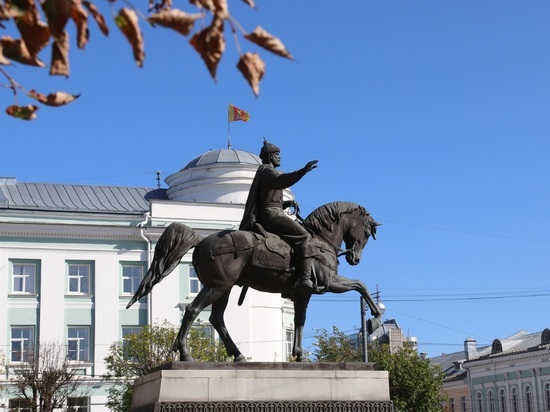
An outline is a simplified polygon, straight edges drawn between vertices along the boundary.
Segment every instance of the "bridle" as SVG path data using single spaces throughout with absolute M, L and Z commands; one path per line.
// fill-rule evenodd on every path
M 313 227 L 306 222 L 299 214 L 300 213 L 296 212 L 296 217 L 308 232 L 314 236 L 318 236 L 331 246 L 332 246 L 334 250 L 337 257 L 345 256 L 353 253 L 353 249 L 342 249 L 340 246 L 336 245 L 329 239 L 320 232 L 318 233 L 314 231 Z

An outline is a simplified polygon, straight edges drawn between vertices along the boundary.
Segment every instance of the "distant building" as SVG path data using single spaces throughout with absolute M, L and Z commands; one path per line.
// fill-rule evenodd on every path
M 69 358 L 84 366 L 81 372 L 93 383 L 92 395 L 72 400 L 80 411 L 103 411 L 110 382 L 105 379 L 104 359 L 111 344 L 145 325 L 166 321 L 179 326 L 183 311 L 202 287 L 191 264 L 191 253 L 184 256 L 179 266 L 156 287 L 150 295 L 129 309 L 125 308 L 149 266 L 156 242 L 165 228 L 173 221 L 185 223 L 203 236 L 222 230 L 238 228 L 252 179 L 261 161 L 256 155 L 241 150 L 223 149 L 206 152 L 190 161 L 185 167 L 165 179 L 169 189 L 19 182 L 14 178 L 0 178 L 0 308 L 0 339 L 8 368 L 0 379 L 0 385 L 4 386 L 11 373 L 24 366 L 25 356 L 35 344 L 56 341 L 66 343 Z M 293 307 L 291 302 L 276 294 L 267 294 L 249 290 L 243 305 L 237 307 L 238 290 L 233 293 L 225 317 L 228 329 L 242 352 L 253 361 L 285 361 L 290 354 L 293 336 Z M 19 403 L 3 390 L 0 401 L 7 408 L 19 409 Z M 209 311 L 205 310 L 196 322 L 208 328 Z M 285 199 L 293 199 L 293 194 L 286 190 Z
M 550 328 L 536 333 L 528 333 L 522 330 L 504 339 L 495 339 L 491 345 L 478 348 L 475 340 L 467 339 L 464 343 L 464 350 L 431 358 L 432 362 L 441 365 L 445 373 L 444 387 L 448 400 L 445 411 L 456 412 L 537 412 L 550 410 Z
M 404 335 L 402 330 L 395 319 L 391 319 L 383 322 L 381 326 L 370 335 L 367 336 L 367 342 L 377 342 L 387 344 L 389 345 L 392 352 L 394 352 L 400 348 L 407 346 L 416 349 L 418 348 L 417 338 Z M 361 331 L 357 333 L 349 335 L 350 338 L 356 348 L 363 348 L 363 342 L 362 333 Z

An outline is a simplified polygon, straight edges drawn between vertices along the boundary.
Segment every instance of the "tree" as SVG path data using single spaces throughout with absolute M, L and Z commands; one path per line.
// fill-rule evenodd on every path
M 89 0 L 42 0 L 38 8 L 36 0 L 0 0 L 0 29 L 6 30 L 13 26 L 5 25 L 1 21 L 10 21 L 14 23 L 13 36 L 0 36 L 0 73 L 9 83 L 0 85 L 8 88 L 13 92 L 16 102 L 5 110 L 9 115 L 26 120 L 35 119 L 37 105 L 19 105 L 17 93 L 21 92 L 41 103 L 52 106 L 60 106 L 71 102 L 79 96 L 61 92 L 45 94 L 23 88 L 1 65 L 11 65 L 12 61 L 36 67 L 47 67 L 38 55 L 46 48 L 50 48 L 50 75 L 69 76 L 69 34 L 67 23 L 73 19 L 77 47 L 83 50 L 89 40 L 89 15 L 104 35 L 110 33 L 107 21 L 99 8 Z M 242 52 L 236 32 L 240 31 L 243 38 L 275 54 L 293 60 L 292 56 L 280 40 L 259 26 L 248 34 L 230 13 L 228 0 L 189 0 L 196 13 L 189 13 L 173 7 L 171 0 L 150 0 L 147 13 L 128 6 L 120 8 L 116 14 L 113 9 L 117 0 L 108 0 L 109 14 L 113 14 L 115 24 L 130 44 L 137 67 L 142 67 L 145 59 L 145 48 L 140 23 L 140 19 L 154 27 L 169 28 L 180 35 L 188 36 L 193 32 L 196 21 L 201 21 L 201 29 L 195 32 L 188 42 L 202 58 L 212 78 L 216 79 L 217 66 L 223 55 L 226 44 L 224 29 L 227 23 L 232 33 L 239 55 L 237 67 L 247 81 L 255 95 L 259 96 L 259 84 L 265 72 L 265 64 L 258 53 Z M 251 7 L 255 8 L 254 0 L 242 0 Z M 207 17 L 211 18 L 210 22 L 206 22 Z
M 353 344 L 352 340 L 345 333 L 340 331 L 337 327 L 333 326 L 333 333 L 329 335 L 326 329 L 317 330 L 316 341 L 314 344 L 316 348 L 313 353 L 315 360 L 319 362 L 360 362 L 362 359 L 362 355 L 358 349 Z
M 89 391 L 89 387 L 77 372 L 80 366 L 78 362 L 71 361 L 67 356 L 66 349 L 63 344 L 55 342 L 39 344 L 36 348 L 20 357 L 22 363 L 7 365 L 10 372 L 8 391 L 13 397 L 20 399 L 25 406 L 33 412 L 51 412 L 55 409 L 64 408 L 69 398 L 76 397 L 86 397 Z
M 177 360 L 176 354 L 172 349 L 173 343 L 177 335 L 178 328 L 164 321 L 161 325 L 146 326 L 140 331 L 112 344 L 105 360 L 108 376 L 116 380 L 109 390 L 107 406 L 114 412 L 126 412 L 130 409 L 133 390 L 133 380 L 138 377 L 146 375 L 152 368 Z M 200 361 L 228 361 L 229 357 L 226 352 L 223 344 L 214 341 L 207 335 L 203 329 L 192 328 L 189 335 L 189 344 L 193 357 Z
M 369 345 L 368 351 L 369 355 L 369 361 L 374 362 L 376 370 L 383 370 L 388 371 L 389 376 L 390 396 L 396 411 L 405 412 L 415 412 L 419 411 L 430 412 L 441 411 L 441 405 L 444 400 L 441 394 L 444 374 L 439 365 L 432 364 L 428 358 L 420 354 L 413 348 L 406 346 L 392 352 L 389 345 L 375 342 Z M 333 326 L 333 334 L 329 336 L 326 330 L 322 329 L 317 331 L 314 355 L 316 361 L 329 362 L 357 362 L 362 360 L 361 348 L 354 345 L 350 338 Z

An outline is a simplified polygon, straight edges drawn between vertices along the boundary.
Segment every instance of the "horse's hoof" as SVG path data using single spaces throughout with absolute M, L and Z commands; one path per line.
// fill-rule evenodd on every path
M 234 358 L 234 363 L 245 362 L 247 362 L 246 357 L 242 354 L 240 354 Z

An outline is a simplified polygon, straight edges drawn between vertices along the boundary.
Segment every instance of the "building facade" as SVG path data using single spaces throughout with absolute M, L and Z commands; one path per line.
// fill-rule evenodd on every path
M 475 340 L 469 339 L 464 341 L 464 351 L 438 356 L 430 360 L 442 366 L 446 374 L 444 389 L 448 398 L 446 410 L 453 412 L 533 412 L 550 411 L 550 329 L 546 329 L 541 332 L 531 333 L 521 331 L 504 339 L 495 339 L 491 345 L 478 348 Z
M 203 237 L 221 230 L 238 228 L 251 182 L 261 160 L 251 153 L 230 149 L 208 151 L 195 158 L 180 171 L 166 178 L 168 189 L 150 188 L 30 183 L 19 182 L 14 178 L 0 178 L 0 308 L 0 340 L 6 360 L 6 371 L 0 383 L 9 386 L 9 376 L 23 366 L 34 345 L 59 342 L 66 347 L 67 354 L 92 386 L 91 394 L 72 400 L 81 410 L 103 411 L 110 382 L 105 377 L 104 359 L 112 343 L 148 324 L 168 322 L 178 326 L 184 310 L 201 288 L 191 263 L 191 252 L 184 256 L 178 267 L 152 290 L 151 294 L 126 310 L 126 305 L 140 283 L 150 264 L 156 241 L 171 222 L 184 222 Z M 253 361 L 286 361 L 291 349 L 293 322 L 293 303 L 276 295 L 249 290 L 242 306 L 237 306 L 238 291 L 233 292 L 226 314 L 227 327 L 243 354 Z M 3 391 L 1 403 L 7 408 L 17 408 L 17 401 Z M 197 323 L 208 327 L 209 308 L 198 317 Z M 292 200 L 293 194 L 287 190 L 284 197 Z

